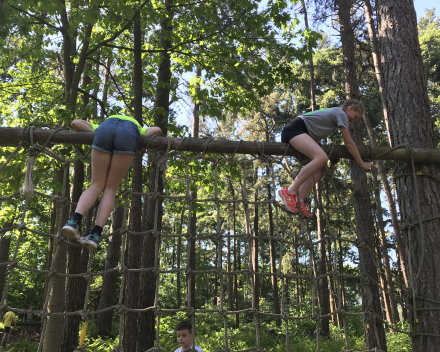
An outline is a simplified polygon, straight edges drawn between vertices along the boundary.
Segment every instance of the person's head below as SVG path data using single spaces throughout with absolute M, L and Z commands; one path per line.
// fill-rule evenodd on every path
M 192 345 L 192 325 L 190 321 L 188 320 L 184 320 L 179 323 L 176 328 L 177 337 L 177 341 L 180 346 L 181 346 L 183 352 L 184 351 L 190 349 Z
M 346 101 L 345 101 L 341 108 L 347 115 L 349 122 L 353 122 L 361 118 L 363 114 L 363 109 L 362 105 L 359 100 L 354 99 L 350 99 Z

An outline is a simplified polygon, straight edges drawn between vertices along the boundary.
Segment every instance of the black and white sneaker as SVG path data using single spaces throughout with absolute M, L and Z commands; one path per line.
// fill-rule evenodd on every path
M 92 232 L 88 232 L 90 233 L 86 236 L 82 237 L 77 241 L 80 243 L 85 247 L 92 251 L 96 250 L 100 241 L 100 237 L 94 233 Z
M 71 238 L 76 240 L 79 241 L 81 237 L 80 234 L 80 228 L 79 224 L 75 221 L 69 219 L 65 225 L 62 229 L 61 232 L 64 237 Z

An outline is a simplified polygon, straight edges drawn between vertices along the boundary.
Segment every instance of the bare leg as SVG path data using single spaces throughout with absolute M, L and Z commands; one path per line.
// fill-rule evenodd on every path
M 311 160 L 298 174 L 293 182 L 289 187 L 290 191 L 297 193 L 302 200 L 313 187 L 313 175 L 315 175 L 315 183 L 322 177 L 323 171 L 322 169 L 329 159 L 326 154 L 318 144 L 307 134 L 301 134 L 291 139 L 289 142 L 296 150 L 308 156 Z
M 134 156 L 127 154 L 113 154 L 108 172 L 108 174 L 105 185 L 102 198 L 98 210 L 96 222 L 96 225 L 103 227 L 108 219 L 113 209 L 115 201 L 115 197 L 119 186 L 123 178 L 128 171 L 131 165 Z
M 79 213 L 83 215 L 91 208 L 97 199 L 104 189 L 106 182 L 112 156 L 105 153 L 96 149 L 92 149 L 92 154 L 91 158 L 92 166 L 92 178 L 90 187 L 82 194 L 78 202 L 75 212 Z
M 300 187 L 298 191 L 298 195 L 300 199 L 304 199 L 307 195 L 312 189 L 314 185 L 314 183 L 316 183 L 320 180 L 324 173 L 324 169 L 322 168 L 321 168 L 313 175 L 306 180 Z

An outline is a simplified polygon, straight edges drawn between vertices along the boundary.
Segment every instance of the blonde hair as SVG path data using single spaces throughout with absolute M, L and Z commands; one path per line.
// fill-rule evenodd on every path
M 341 107 L 341 109 L 345 112 L 348 107 L 350 106 L 354 106 L 355 110 L 363 114 L 363 109 L 362 105 L 360 101 L 356 99 L 350 99 L 346 101 L 345 101 Z

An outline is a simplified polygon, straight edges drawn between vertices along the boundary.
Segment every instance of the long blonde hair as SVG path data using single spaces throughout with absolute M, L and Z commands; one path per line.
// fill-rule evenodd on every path
M 354 106 L 355 110 L 363 114 L 363 109 L 362 105 L 360 101 L 356 99 L 350 99 L 346 101 L 345 101 L 341 107 L 341 109 L 345 112 L 348 107 L 350 106 Z

